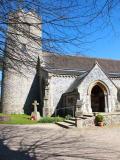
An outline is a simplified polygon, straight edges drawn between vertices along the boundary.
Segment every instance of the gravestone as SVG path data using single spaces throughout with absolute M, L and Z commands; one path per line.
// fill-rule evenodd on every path
M 40 120 L 40 114 L 37 110 L 37 105 L 39 105 L 39 104 L 36 100 L 31 104 L 34 106 L 34 110 L 31 114 L 31 119 L 34 120 L 38 120 L 36 121 Z

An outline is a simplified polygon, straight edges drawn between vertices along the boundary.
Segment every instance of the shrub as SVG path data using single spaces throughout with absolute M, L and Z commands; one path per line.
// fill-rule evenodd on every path
M 65 119 L 68 120 L 69 120 L 72 116 L 68 114 L 68 115 L 65 116 Z
M 95 121 L 98 122 L 103 122 L 104 118 L 103 115 L 99 114 L 95 117 Z
M 59 117 L 55 117 L 45 116 L 47 117 L 42 117 L 39 122 L 42 123 L 52 123 L 61 122 L 65 119 L 64 118 L 57 116 Z

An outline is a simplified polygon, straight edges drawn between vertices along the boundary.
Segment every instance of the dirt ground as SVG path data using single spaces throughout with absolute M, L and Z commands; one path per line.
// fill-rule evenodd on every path
M 46 124 L 44 125 L 20 125 L 0 125 L 0 160 L 120 160 L 120 126 L 109 127 L 105 127 L 101 128 L 97 127 L 92 128 L 80 129 L 74 128 L 76 129 L 64 129 L 59 127 L 54 124 Z

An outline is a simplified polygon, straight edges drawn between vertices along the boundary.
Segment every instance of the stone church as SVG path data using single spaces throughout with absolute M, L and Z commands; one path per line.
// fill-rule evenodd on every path
M 49 115 L 57 115 L 55 114 L 65 115 L 70 114 L 74 117 L 75 107 L 78 99 L 81 103 L 81 110 L 83 113 L 102 112 L 116 112 L 120 110 L 120 89 L 120 61 L 116 60 L 97 58 L 93 58 L 78 56 L 60 55 L 52 53 L 43 52 L 40 44 L 42 36 L 41 29 L 41 20 L 36 14 L 31 12 L 25 13 L 23 11 L 19 11 L 13 18 L 9 18 L 11 22 L 20 19 L 21 25 L 23 29 L 29 27 L 29 32 L 35 36 L 35 40 L 30 38 L 24 34 L 21 37 L 20 30 L 18 32 L 14 26 L 15 23 L 10 23 L 13 25 L 9 25 L 6 43 L 6 46 L 4 59 L 5 63 L 3 73 L 2 102 L 2 106 L 1 110 L 5 113 L 25 113 L 29 114 L 33 111 L 32 104 L 35 99 L 39 102 L 38 110 L 42 116 Z M 16 58 L 22 61 L 22 58 L 26 59 L 26 62 L 31 61 L 33 65 L 26 66 L 26 64 L 14 61 Z M 9 33 L 12 33 L 18 33 L 15 36 Z M 32 24 L 38 24 L 39 28 L 34 25 Z M 12 55 L 12 60 L 10 59 L 10 55 Z M 32 61 L 29 57 L 33 57 Z M 28 50 L 26 55 L 25 50 Z M 36 40 L 39 40 L 39 44 Z

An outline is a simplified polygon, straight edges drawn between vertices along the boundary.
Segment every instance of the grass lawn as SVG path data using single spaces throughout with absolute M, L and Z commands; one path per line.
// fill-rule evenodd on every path
M 65 119 L 61 117 L 48 117 L 50 116 L 46 117 L 40 117 L 42 118 L 38 121 L 33 120 L 29 119 L 31 118 L 31 116 L 23 114 L 4 114 L 0 113 L 0 117 L 7 118 L 8 116 L 8 120 L 6 121 L 0 121 L 0 124 L 32 124 L 47 123 L 54 123 L 59 121 L 63 121 Z
M 2 122 L 4 121 L 0 121 L 0 124 L 37 124 L 38 122 L 37 121 L 33 121 L 31 120 L 29 115 L 21 114 L 14 114 L 8 115 L 10 114 L 4 114 L 0 113 L 0 117 L 3 116 L 7 116 L 11 118 L 9 119 L 11 120 L 7 121 Z

